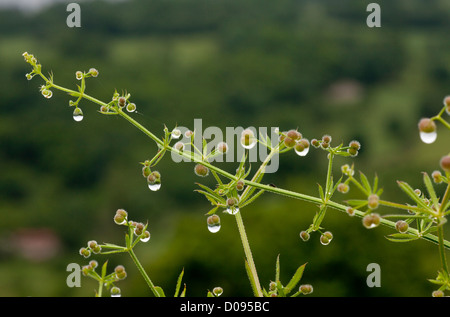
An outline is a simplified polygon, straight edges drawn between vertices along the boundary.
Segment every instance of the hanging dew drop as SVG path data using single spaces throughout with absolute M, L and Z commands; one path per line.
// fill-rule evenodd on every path
M 220 224 L 221 223 L 212 225 L 208 224 L 208 230 L 212 233 L 216 233 L 220 230 L 221 226 Z
M 239 211 L 239 208 L 237 207 L 228 207 L 226 210 L 226 212 L 232 215 L 236 215 Z
M 420 137 L 423 142 L 427 144 L 431 144 L 432 143 L 436 140 L 437 136 L 437 132 L 435 131 L 427 133 L 428 132 L 422 132 L 421 130 L 420 135 Z
M 309 147 L 307 148 L 302 149 L 304 150 L 297 150 L 297 148 L 294 149 L 297 155 L 301 156 L 305 156 L 307 155 L 309 151 Z
M 75 109 L 73 113 L 73 119 L 78 122 L 82 121 L 83 119 L 83 113 L 81 109 L 79 108 L 75 108 Z
M 148 186 L 150 190 L 154 191 L 158 191 L 161 187 L 161 183 L 157 183 L 151 184 L 149 182 Z

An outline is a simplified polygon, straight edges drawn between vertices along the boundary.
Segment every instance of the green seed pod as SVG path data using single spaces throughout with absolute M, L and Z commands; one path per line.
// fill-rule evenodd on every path
M 89 267 L 92 269 L 96 269 L 94 268 L 98 267 L 98 262 L 96 260 L 91 260 L 89 263 Z
M 149 166 L 144 166 L 142 169 L 142 173 L 143 177 L 147 178 L 151 173 L 151 170 Z
M 87 245 L 91 250 L 95 249 L 98 245 L 97 241 L 94 240 L 90 240 L 87 244 Z

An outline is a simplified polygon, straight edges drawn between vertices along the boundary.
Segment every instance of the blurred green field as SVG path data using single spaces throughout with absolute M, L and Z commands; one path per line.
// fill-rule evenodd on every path
M 309 140 L 329 133 L 336 143 L 358 139 L 363 147 L 356 159 L 337 159 L 335 171 L 338 175 L 340 165 L 352 162 L 370 178 L 377 174 L 384 189 L 383 199 L 404 203 L 409 201 L 397 186 L 396 180 L 408 181 L 414 188 L 422 188 L 422 173 L 437 170 L 440 157 L 449 153 L 450 133 L 440 126 L 437 142 L 429 146 L 419 141 L 417 124 L 421 117 L 437 114 L 450 87 L 449 3 L 445 1 L 378 1 L 382 9 L 382 28 L 367 28 L 367 2 L 341 1 L 200 0 L 130 1 L 115 4 L 99 1 L 82 2 L 82 28 L 67 28 L 65 5 L 61 4 L 30 16 L 11 10 L 0 11 L 0 112 L 0 218 L 0 296 L 92 296 L 97 285 L 84 277 L 81 288 L 68 288 L 66 266 L 72 262 L 88 264 L 77 252 L 89 240 L 123 244 L 123 229 L 112 222 L 116 209 L 125 208 L 133 220 L 150 223 L 151 241 L 135 249 L 154 282 L 172 295 L 178 275 L 184 267 L 188 296 L 205 296 L 207 291 L 221 285 L 225 296 L 252 296 L 244 266 L 244 255 L 234 219 L 223 214 L 221 231 L 215 235 L 207 231 L 205 215 L 211 204 L 195 192 L 197 179 L 191 163 L 175 163 L 168 157 L 158 165 L 163 184 L 160 192 L 149 192 L 138 163 L 154 156 L 156 145 L 124 120 L 99 114 L 96 106 L 85 101 L 80 104 L 86 117 L 79 123 L 74 122 L 67 95 L 55 91 L 50 101 L 41 97 L 38 78 L 27 81 L 24 75 L 30 71 L 21 54 L 26 51 L 36 55 L 46 72 L 53 72 L 55 83 L 75 89 L 75 71 L 96 67 L 100 72 L 99 78 L 87 80 L 87 93 L 109 101 L 115 89 L 129 92 L 137 107 L 136 119 L 159 136 L 165 124 L 172 129 L 176 124 L 189 127 L 200 117 L 204 127 L 280 127 L 281 131 L 297 127 Z M 261 282 L 266 289 L 275 274 L 275 260 L 280 253 L 281 277 L 286 283 L 299 265 L 308 262 L 302 281 L 314 285 L 314 296 L 429 296 L 435 287 L 426 280 L 435 276 L 440 264 L 436 245 L 421 241 L 398 245 L 384 239 L 389 229 L 365 230 L 360 220 L 330 209 L 323 225 L 335 235 L 331 244 L 323 247 L 315 234 L 306 244 L 297 235 L 309 226 L 317 206 L 266 193 L 242 212 Z M 317 196 L 317 183 L 324 183 L 327 163 L 325 153 L 315 149 L 303 159 L 290 152 L 281 157 L 278 173 L 267 175 L 266 183 Z M 95 257 L 101 265 L 107 258 L 111 268 L 120 263 L 127 267 L 128 278 L 118 284 L 124 296 L 152 296 L 127 255 Z M 366 266 L 374 262 L 381 265 L 381 288 L 368 288 Z M 238 165 L 226 162 L 223 167 L 232 173 Z M 213 187 L 213 178 L 200 180 Z M 342 201 L 347 197 L 336 193 L 335 200 Z

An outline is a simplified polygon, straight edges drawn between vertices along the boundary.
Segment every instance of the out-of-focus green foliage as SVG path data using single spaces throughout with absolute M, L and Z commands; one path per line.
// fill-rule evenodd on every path
M 66 287 L 66 265 L 71 262 L 85 264 L 77 252 L 90 239 L 114 243 L 123 241 L 123 231 L 111 221 L 116 209 L 125 208 L 133 219 L 149 222 L 152 239 L 135 250 L 155 283 L 170 291 L 183 267 L 188 296 L 206 296 L 207 289 L 223 286 L 225 296 L 252 296 L 244 266 L 244 256 L 233 218 L 223 215 L 221 232 L 212 235 L 205 227 L 209 203 L 195 192 L 193 164 L 172 162 L 169 156 L 158 165 L 163 181 L 162 189 L 156 193 L 150 192 L 141 176 L 139 163 L 155 154 L 156 146 L 137 130 L 119 118 L 101 116 L 95 106 L 85 101 L 80 103 L 86 118 L 78 124 L 72 120 L 67 96 L 56 92 L 50 101 L 41 97 L 38 80 L 27 81 L 24 76 L 29 70 L 21 55 L 25 51 L 35 54 L 48 72 L 53 71 L 55 82 L 75 88 L 75 71 L 96 67 L 100 72 L 99 78 L 87 80 L 87 92 L 103 100 L 110 100 L 114 90 L 129 92 L 138 108 L 137 119 L 153 132 L 162 135 L 163 124 L 193 127 L 194 118 L 202 118 L 204 126 L 298 128 L 308 139 L 331 133 L 336 143 L 358 139 L 363 146 L 354 164 L 368 175 L 378 174 L 386 199 L 402 202 L 408 200 L 397 187 L 395 180 L 402 180 L 421 188 L 421 171 L 431 172 L 438 167 L 439 158 L 448 152 L 449 134 L 441 133 L 434 145 L 424 145 L 418 138 L 417 123 L 421 116 L 435 115 L 450 87 L 450 43 L 448 37 L 450 6 L 448 1 L 379 1 L 382 9 L 382 27 L 371 29 L 366 26 L 366 3 L 353 1 L 237 0 L 157 0 L 153 1 L 128 1 L 115 4 L 97 1 L 82 3 L 82 27 L 71 29 L 65 25 L 67 13 L 63 4 L 34 15 L 26 15 L 13 11 L 0 11 L 0 167 L 0 296 L 92 296 L 95 285 L 85 278 L 81 290 Z M 359 221 L 337 212 L 329 212 L 324 224 L 335 236 L 330 246 L 321 246 L 316 235 L 306 244 L 297 235 L 309 225 L 317 207 L 265 193 L 257 202 L 242 211 L 257 268 L 264 287 L 273 279 L 276 256 L 280 254 L 282 280 L 286 280 L 301 264 L 308 262 L 302 280 L 315 286 L 313 296 L 429 296 L 433 287 L 426 279 L 433 278 L 439 266 L 437 247 L 421 241 L 401 245 L 390 243 L 383 236 L 390 233 L 383 228 L 367 231 Z M 267 183 L 317 196 L 317 183 L 325 179 L 326 159 L 321 151 L 312 151 L 306 158 L 300 158 L 291 153 L 281 156 L 279 173 L 267 176 Z M 121 284 L 123 296 L 145 296 L 151 293 L 127 257 L 109 257 L 111 263 L 119 262 L 127 266 L 128 278 Z M 382 288 L 372 289 L 366 286 L 366 265 L 374 262 L 382 266 Z M 352 161 L 341 159 L 336 164 L 343 164 Z M 228 163 L 231 172 L 237 167 Z

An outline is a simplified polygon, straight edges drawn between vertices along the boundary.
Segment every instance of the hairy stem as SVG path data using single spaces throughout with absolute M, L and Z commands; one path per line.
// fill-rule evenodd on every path
M 156 297 L 160 297 L 160 295 L 156 290 L 154 285 L 151 280 L 147 274 L 145 270 L 136 256 L 132 248 L 128 249 L 128 252 L 139 271 L 143 277 L 145 281 Z

